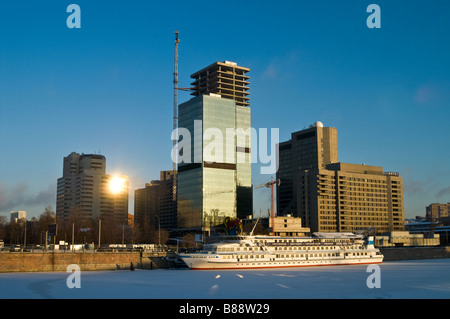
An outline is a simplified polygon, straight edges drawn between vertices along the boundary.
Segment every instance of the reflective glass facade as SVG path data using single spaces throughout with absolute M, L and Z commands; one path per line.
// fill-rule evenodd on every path
M 237 217 L 241 219 L 245 218 L 253 213 L 253 195 L 251 169 L 251 109 L 248 107 L 244 107 L 236 106 L 236 126 L 237 130 L 236 139 L 236 165 L 237 201 Z
M 179 163 L 178 170 L 178 228 L 199 228 L 203 226 L 210 227 L 223 223 L 225 217 L 236 218 L 242 204 L 252 208 L 251 185 L 250 139 L 244 140 L 238 148 L 236 133 L 236 127 L 240 125 L 250 127 L 250 109 L 241 106 L 237 106 L 235 101 L 217 96 L 201 95 L 179 106 L 179 128 L 185 128 L 190 132 L 191 144 L 191 161 L 186 157 L 187 162 Z M 237 156 L 238 150 L 243 152 L 246 163 L 237 163 Z M 239 188 L 244 186 L 250 190 L 245 193 Z M 248 128 L 242 127 L 244 131 Z M 180 155 L 185 151 L 181 150 Z M 251 209 L 247 214 L 251 214 Z

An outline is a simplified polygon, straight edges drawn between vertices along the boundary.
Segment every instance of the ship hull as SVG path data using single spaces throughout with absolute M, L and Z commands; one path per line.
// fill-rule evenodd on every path
M 179 256 L 188 267 L 193 270 L 221 270 L 244 269 L 263 269 L 286 268 L 314 267 L 325 266 L 361 265 L 366 264 L 378 264 L 382 263 L 383 257 L 356 259 L 326 260 L 307 260 L 286 262 L 284 261 L 264 262 L 260 263 L 234 262 L 223 262 L 215 260 L 216 258 L 211 257 L 211 258 L 204 257 L 199 258 L 195 256 L 180 255 Z

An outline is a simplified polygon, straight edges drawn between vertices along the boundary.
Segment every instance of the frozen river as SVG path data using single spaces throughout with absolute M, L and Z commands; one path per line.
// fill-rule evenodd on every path
M 367 265 L 262 270 L 208 271 L 176 270 L 153 270 L 80 272 L 77 280 L 73 279 L 71 283 L 79 282 L 80 288 L 68 288 L 67 279 L 72 274 L 63 272 L 55 273 L 0 273 L 0 299 L 40 298 L 91 299 L 137 298 L 156 299 L 304 299 L 313 298 L 376 299 L 383 298 L 422 299 L 429 298 L 450 299 L 450 259 L 429 260 L 385 262 L 379 266 L 379 271 L 369 272 Z M 368 288 L 368 282 L 377 283 L 379 287 Z

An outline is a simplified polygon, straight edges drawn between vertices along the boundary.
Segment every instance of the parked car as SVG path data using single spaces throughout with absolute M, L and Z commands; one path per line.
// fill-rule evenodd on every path
M 20 251 L 21 248 L 20 245 L 11 245 L 10 248 L 10 252 L 15 252 Z

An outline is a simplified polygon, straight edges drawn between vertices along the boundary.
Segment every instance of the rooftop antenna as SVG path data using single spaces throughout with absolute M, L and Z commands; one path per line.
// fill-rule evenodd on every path
M 178 51 L 179 37 L 178 39 L 179 32 L 175 30 L 175 37 L 174 72 L 174 99 L 173 122 L 173 131 L 177 134 L 177 129 L 178 111 L 177 113 L 178 105 L 177 99 L 178 95 Z M 174 172 L 177 172 L 178 150 L 177 147 L 177 141 L 175 138 L 173 141 L 173 149 L 174 153 L 173 158 L 173 173 L 174 171 L 173 180 L 173 200 L 176 201 L 177 197 L 177 174 Z

